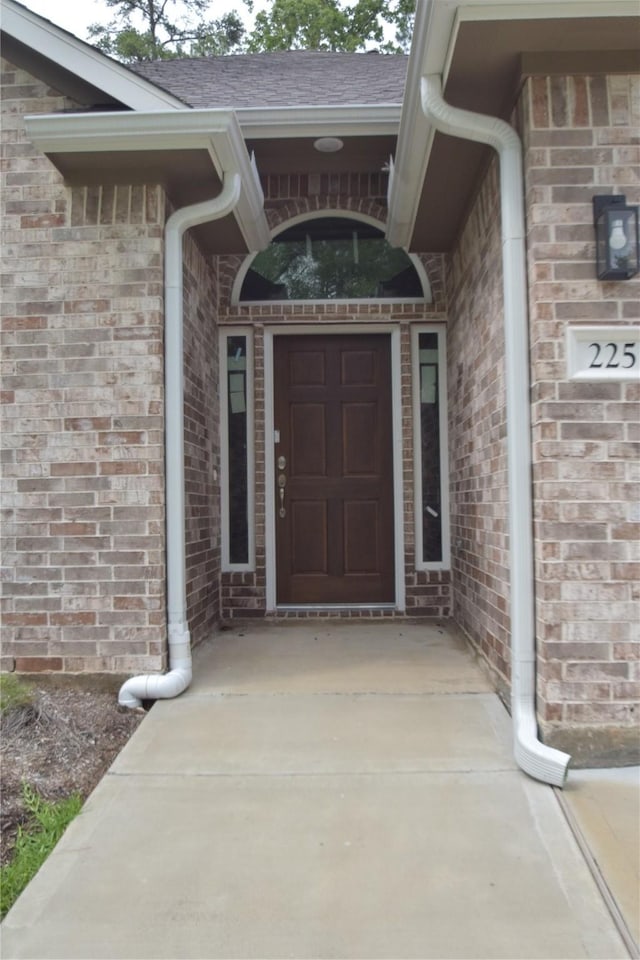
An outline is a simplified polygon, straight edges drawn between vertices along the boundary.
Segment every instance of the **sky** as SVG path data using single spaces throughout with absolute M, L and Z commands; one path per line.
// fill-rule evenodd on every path
M 112 12 L 102 0 L 18 0 L 26 7 L 72 33 L 80 39 L 87 40 L 87 27 L 93 23 L 106 23 L 112 18 Z M 242 3 L 231 0 L 211 0 L 209 15 L 213 19 L 233 9 L 240 14 L 249 26 L 252 18 L 245 13 L 246 9 Z M 254 12 L 266 5 L 258 0 L 254 5 Z

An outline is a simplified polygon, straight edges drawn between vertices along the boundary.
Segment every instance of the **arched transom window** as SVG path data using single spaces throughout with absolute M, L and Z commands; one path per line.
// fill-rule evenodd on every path
M 391 247 L 378 227 L 362 221 L 344 217 L 323 216 L 305 220 L 289 227 L 275 237 L 269 247 L 254 258 L 245 276 L 240 293 L 240 302 L 305 300 L 402 299 L 428 299 L 428 285 L 423 282 L 412 259 L 402 249 Z

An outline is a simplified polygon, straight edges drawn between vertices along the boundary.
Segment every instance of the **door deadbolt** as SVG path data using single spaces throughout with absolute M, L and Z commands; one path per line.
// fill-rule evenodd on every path
M 282 455 L 278 457 L 277 466 L 280 471 L 284 470 L 286 466 L 286 458 Z

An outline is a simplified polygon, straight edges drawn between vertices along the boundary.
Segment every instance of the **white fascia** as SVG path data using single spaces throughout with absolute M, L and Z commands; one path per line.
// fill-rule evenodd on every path
M 546 0 L 494 0 L 490 3 L 485 0 L 458 0 L 458 15 L 461 20 L 519 20 L 616 17 L 638 16 L 638 0 L 557 0 L 553 2 Z
M 185 110 L 185 104 L 174 96 L 142 78 L 75 36 L 11 0 L 0 0 L 2 32 L 44 56 L 65 70 L 76 75 L 133 110 Z
M 488 4 L 485 0 L 423 0 L 417 6 L 398 141 L 389 183 L 387 237 L 392 246 L 409 247 L 413 233 L 423 184 L 430 157 L 435 130 L 424 115 L 421 106 L 421 80 L 423 76 L 439 75 L 446 86 L 460 25 L 469 21 L 631 17 L 638 17 L 638 0 L 558 0 L 554 3 L 543 0 L 498 0 Z
M 401 113 L 401 104 L 380 104 L 376 105 L 350 105 L 298 106 L 271 108 L 236 108 L 236 114 L 246 139 L 273 139 L 313 137 L 332 135 L 353 136 L 376 136 L 397 134 Z
M 184 108 L 180 111 L 160 111 L 128 113 L 116 112 L 73 114 L 33 115 L 25 117 L 25 127 L 28 135 L 36 146 L 45 153 L 95 153 L 119 151 L 128 152 L 155 150 L 207 150 L 219 178 L 228 173 L 239 173 L 242 185 L 240 198 L 234 212 L 250 252 L 262 249 L 269 243 L 270 235 L 263 207 L 264 197 L 254 160 L 249 156 L 238 121 L 232 110 L 194 110 Z
M 408 249 L 413 232 L 422 188 L 430 155 L 435 131 L 424 115 L 421 104 L 421 79 L 424 74 L 442 74 L 444 67 L 459 0 L 424 0 L 417 4 L 412 45 L 408 65 L 404 99 L 395 156 L 391 168 L 388 191 L 387 240 L 391 245 Z

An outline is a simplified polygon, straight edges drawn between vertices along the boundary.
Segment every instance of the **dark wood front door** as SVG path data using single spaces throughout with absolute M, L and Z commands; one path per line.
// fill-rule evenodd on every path
M 328 604 L 389 603 L 395 600 L 392 423 L 390 335 L 330 335 L 278 336 L 274 339 L 274 424 L 278 441 L 274 446 L 277 602 L 281 604 Z

